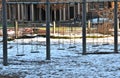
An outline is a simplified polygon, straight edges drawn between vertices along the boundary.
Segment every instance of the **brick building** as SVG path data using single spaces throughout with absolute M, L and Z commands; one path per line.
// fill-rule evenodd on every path
M 45 1 L 47 0 L 6 0 L 8 1 L 7 4 L 7 19 L 10 21 L 14 19 L 18 20 L 19 21 L 24 21 L 22 20 L 29 21 L 45 21 L 45 16 L 46 18 L 45 12 L 46 14 L 45 7 Z M 56 21 L 60 20 L 58 21 L 65 20 L 69 20 L 75 18 L 77 16 L 79 16 L 81 19 L 82 13 L 82 2 L 81 4 L 80 0 L 50 0 L 52 3 L 57 2 L 62 4 L 51 4 L 50 7 L 50 13 L 51 21 L 58 20 Z M 114 2 L 110 2 L 109 0 L 103 2 L 104 1 L 100 0 L 101 2 L 97 2 L 94 0 L 88 0 L 89 2 L 88 4 L 87 2 L 87 7 L 86 7 L 88 18 L 90 17 L 91 13 L 93 13 L 93 17 L 96 17 L 97 16 L 96 9 L 98 9 L 98 7 L 100 11 L 107 7 L 107 9 L 114 8 Z M 117 6 L 120 7 L 120 5 Z M 1 4 L 0 6 L 1 7 Z M 1 12 L 1 9 L 0 10 Z

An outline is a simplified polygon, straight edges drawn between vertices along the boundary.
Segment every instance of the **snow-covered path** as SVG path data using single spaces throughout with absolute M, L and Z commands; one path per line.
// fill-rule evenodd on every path
M 40 60 L 42 59 L 38 58 L 39 61 L 27 61 L 19 60 L 19 62 L 17 61 L 11 61 L 10 65 L 5 67 L 5 66 L 0 65 L 0 74 L 3 75 L 8 75 L 12 77 L 17 76 L 23 78 L 67 78 L 65 77 L 70 78 L 119 78 L 120 76 L 120 58 L 119 54 L 114 54 L 116 55 L 109 54 L 111 55 L 88 55 L 84 56 L 80 55 L 76 56 L 69 56 L 54 58 L 53 57 L 51 61 Z
M 51 39 L 51 61 L 45 60 L 46 56 L 46 49 L 45 38 L 35 38 L 33 39 L 28 39 L 20 40 L 22 39 L 11 41 L 9 43 L 8 48 L 8 59 L 9 65 L 7 66 L 3 66 L 2 63 L 2 45 L 0 45 L 0 68 L 0 78 L 4 76 L 7 78 L 48 78 L 120 78 L 120 54 L 99 54 L 101 55 L 94 54 L 82 55 L 82 44 L 81 39 L 75 40 L 75 42 L 74 44 L 74 40 L 70 45 L 70 40 L 64 39 L 66 40 L 63 40 Z M 109 38 L 111 43 L 110 45 L 100 46 L 99 49 L 100 51 L 102 46 L 103 47 L 102 51 L 107 51 L 105 50 L 109 49 L 108 52 L 113 50 L 112 38 Z M 94 51 L 95 48 L 89 48 L 93 46 L 90 44 L 89 43 L 87 50 L 90 51 Z M 23 52 L 24 51 L 25 56 L 16 56 L 17 51 L 19 53 Z M 32 50 L 38 50 L 41 52 L 37 53 L 31 53 Z M 33 45 L 35 44 L 34 40 L 37 42 L 41 42 L 39 46 Z M 76 48 L 69 48 L 69 46 L 73 45 L 75 44 Z M 32 41 L 31 40 L 34 42 L 32 45 L 28 43 Z M 58 50 L 58 48 L 62 48 L 61 47 L 65 49 L 63 50 Z M 58 45 L 58 41 L 60 43 L 64 43 L 65 44 Z M 20 43 L 24 41 L 24 45 Z M 9 47 L 13 46 L 12 47 L 12 48 Z M 1 42 L 0 44 L 2 44 Z M 17 48 L 19 49 L 16 49 Z M 32 48 L 34 49 L 31 49 Z M 6 77 L 7 76 L 9 77 Z

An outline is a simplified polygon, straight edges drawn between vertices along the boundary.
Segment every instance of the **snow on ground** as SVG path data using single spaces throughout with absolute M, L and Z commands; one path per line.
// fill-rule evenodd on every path
M 67 39 L 51 39 L 51 60 L 46 60 L 46 39 L 41 37 L 35 37 L 37 38 L 25 39 L 17 39 L 13 41 L 9 41 L 8 44 L 8 61 L 9 65 L 7 66 L 3 66 L 2 64 L 3 60 L 2 53 L 2 41 L 0 44 L 0 78 L 2 77 L 11 78 L 120 78 L 120 57 L 119 53 L 117 54 L 94 54 L 82 55 L 82 39 L 77 39 L 73 40 Z M 92 38 L 87 39 L 87 52 L 91 53 L 94 52 L 113 52 L 114 47 L 113 44 L 113 37 L 109 37 L 109 38 L 90 39 Z M 25 54 L 25 56 L 16 56 L 16 54 Z M 39 53 L 31 53 L 31 51 L 39 51 Z M 101 45 L 106 42 L 107 43 L 109 43 L 109 45 Z M 99 44 L 99 46 L 95 47 L 93 47 L 93 43 L 95 45 Z M 57 50 L 59 49 L 65 49 L 63 50 Z M 1 38 L 0 38 L 1 40 L 3 39 Z

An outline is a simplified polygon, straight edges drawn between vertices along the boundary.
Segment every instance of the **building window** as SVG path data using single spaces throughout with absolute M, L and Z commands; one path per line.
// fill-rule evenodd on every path
M 95 8 L 95 3 L 90 3 L 89 6 L 90 6 L 90 10 L 94 10 Z
M 104 7 L 104 2 L 100 2 L 99 5 L 99 9 L 103 9 Z
M 111 8 L 112 7 L 111 2 L 108 2 L 108 8 Z

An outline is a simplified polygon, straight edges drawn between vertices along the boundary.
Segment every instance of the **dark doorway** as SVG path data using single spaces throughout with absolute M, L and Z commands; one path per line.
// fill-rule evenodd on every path
M 30 9 L 30 5 L 28 5 L 27 8 L 27 20 L 30 21 L 30 13 L 31 13 Z
M 35 21 L 39 21 L 39 9 L 36 4 L 35 6 L 34 4 L 34 19 Z
M 41 8 L 41 13 L 42 17 L 41 15 L 42 21 L 45 21 L 46 16 L 45 11 L 46 10 Z
M 51 10 L 51 20 L 54 21 L 55 20 L 54 17 L 55 17 L 54 14 L 54 10 Z
M 70 13 L 69 11 L 70 15 L 70 19 L 74 18 L 74 7 L 70 7 Z
M 59 21 L 59 17 L 60 19 L 59 14 L 59 10 L 56 10 L 56 21 Z

